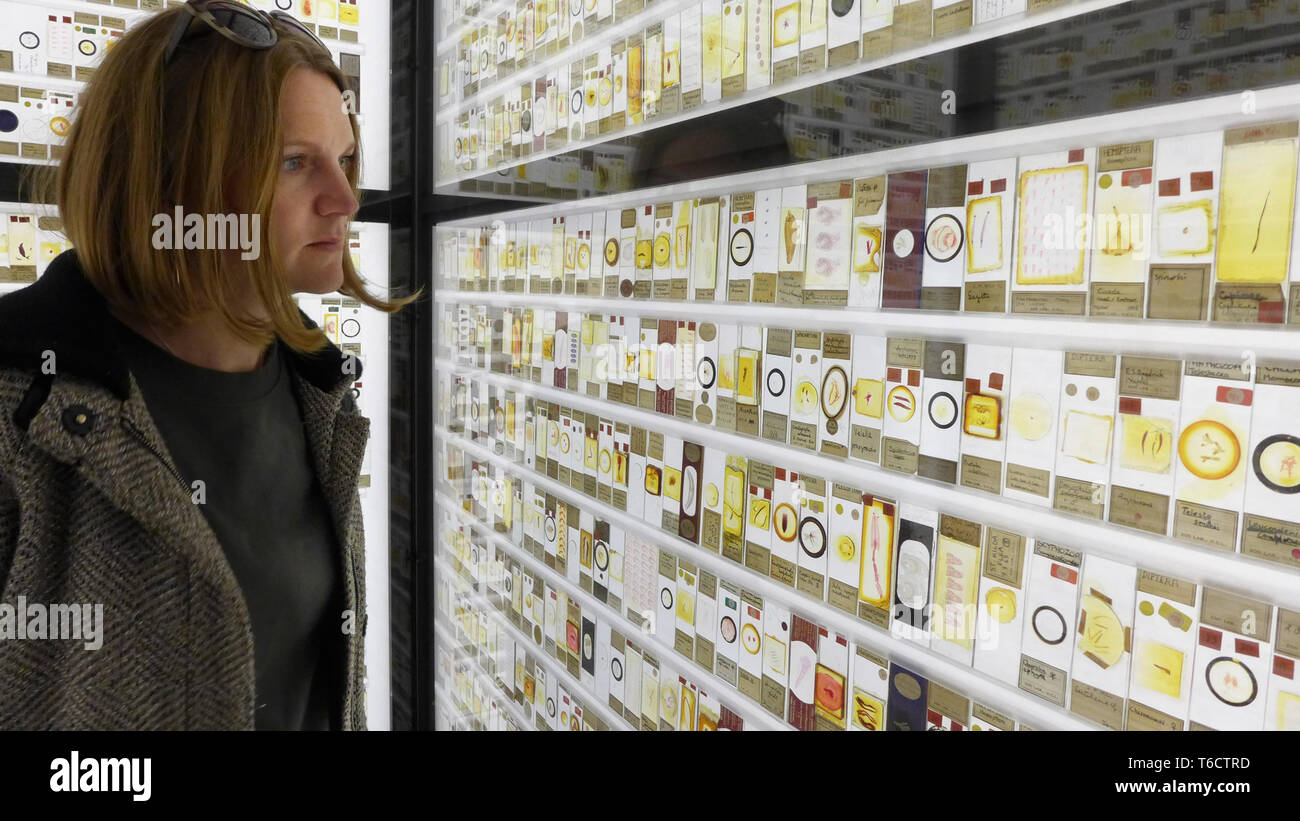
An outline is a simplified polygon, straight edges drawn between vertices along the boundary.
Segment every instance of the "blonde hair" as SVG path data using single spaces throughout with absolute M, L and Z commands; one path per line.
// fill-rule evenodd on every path
M 239 339 L 264 346 L 276 335 L 295 350 L 311 353 L 329 344 L 322 330 L 305 328 L 271 241 L 257 258 L 232 264 L 229 251 L 153 248 L 153 216 L 181 207 L 186 214 L 254 214 L 274 233 L 270 212 L 281 160 L 281 95 L 286 77 L 299 67 L 327 75 L 342 92 L 348 89 L 346 78 L 323 50 L 303 34 L 277 24 L 278 41 L 271 49 L 257 50 L 238 45 L 212 30 L 183 42 L 166 68 L 161 62 L 178 15 L 190 16 L 184 7 L 158 13 L 127 33 L 105 57 L 84 91 L 59 166 L 36 172 L 37 201 L 57 202 L 67 237 L 76 250 L 85 275 L 111 306 L 168 324 L 185 323 L 214 310 Z M 342 253 L 343 284 L 339 291 L 379 310 L 394 314 L 420 294 L 388 301 L 368 294 L 345 246 Z M 358 153 L 345 172 L 355 197 L 358 193 L 360 138 L 356 115 L 348 114 Z M 260 299 L 269 320 L 240 315 L 240 305 L 251 293 Z

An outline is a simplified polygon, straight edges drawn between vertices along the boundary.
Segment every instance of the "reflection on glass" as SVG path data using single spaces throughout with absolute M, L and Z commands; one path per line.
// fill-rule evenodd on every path
M 1292 57 L 1300 43 L 1300 22 L 1280 3 L 1256 4 L 1247 15 L 1212 0 L 1184 5 L 1145 0 L 1045 24 L 720 111 L 708 104 L 678 117 L 664 116 L 660 128 L 642 102 L 657 103 L 658 86 L 677 70 L 670 59 L 666 78 L 661 54 L 647 54 L 658 42 L 629 39 L 626 55 L 629 99 L 626 127 L 649 127 L 629 137 L 605 130 L 570 151 L 530 162 L 519 150 L 501 152 L 478 166 L 501 168 L 445 187 L 439 193 L 551 201 L 574 200 L 662 184 L 871 152 L 896 147 L 1132 109 L 1293 82 L 1300 74 L 1300 61 Z M 725 83 L 728 76 L 743 69 L 744 46 L 729 41 L 727 25 L 734 13 L 702 20 L 703 83 Z M 443 134 L 446 147 L 462 139 L 462 156 L 472 135 L 456 121 Z M 471 168 L 463 156 L 453 164 L 449 147 L 439 177 L 463 173 Z M 978 249 L 985 264 L 997 266 L 999 247 L 991 241 Z M 1192 219 L 1189 210 L 1164 220 Z M 642 87 L 643 75 L 655 81 L 653 88 Z M 889 59 L 883 52 L 862 59 Z

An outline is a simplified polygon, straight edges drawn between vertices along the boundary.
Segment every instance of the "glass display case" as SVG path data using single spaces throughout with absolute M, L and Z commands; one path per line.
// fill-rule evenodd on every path
M 659 0 L 446 3 L 436 23 L 432 144 L 433 541 L 436 726 L 487 729 L 731 730 L 1300 729 L 1300 422 L 1300 235 L 1295 222 L 1300 84 L 1300 2 L 1001 2 L 997 0 Z

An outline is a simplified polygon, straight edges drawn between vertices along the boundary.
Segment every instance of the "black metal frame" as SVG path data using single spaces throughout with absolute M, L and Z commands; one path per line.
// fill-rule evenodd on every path
M 390 484 L 389 515 L 391 722 L 394 730 L 433 729 L 432 606 L 432 434 L 432 231 L 425 213 L 432 179 L 428 151 L 421 150 L 433 116 L 430 94 L 433 67 L 432 8 L 415 0 L 393 0 L 391 10 L 391 157 L 390 190 L 368 196 L 356 219 L 388 223 L 390 243 L 390 286 L 403 295 L 424 287 L 424 296 L 390 318 Z

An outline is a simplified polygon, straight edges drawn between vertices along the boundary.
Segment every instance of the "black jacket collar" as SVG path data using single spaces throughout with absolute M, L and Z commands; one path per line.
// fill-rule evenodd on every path
M 124 401 L 129 397 L 129 367 L 110 325 L 111 316 L 103 297 L 85 277 L 75 251 L 69 250 L 56 257 L 36 283 L 0 298 L 0 366 L 40 372 L 50 350 L 55 353 L 56 371 L 71 373 L 101 385 Z M 355 374 L 345 374 L 343 353 L 333 343 L 313 354 L 301 354 L 277 339 L 280 349 L 298 373 L 322 391 L 329 392 L 341 382 L 361 379 L 360 361 L 354 362 Z M 315 329 L 317 324 L 300 311 L 304 326 Z

